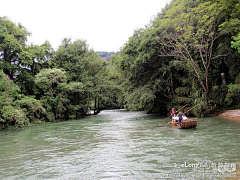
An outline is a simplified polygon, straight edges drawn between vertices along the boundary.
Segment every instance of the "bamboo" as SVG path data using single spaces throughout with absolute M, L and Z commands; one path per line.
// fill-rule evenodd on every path
M 198 103 L 197 105 L 196 105 L 184 113 L 182 114 L 185 114 L 193 109 L 199 105 Z
M 187 104 L 185 105 L 177 111 L 174 113 L 176 113 L 182 109 L 186 106 L 189 104 Z M 172 114 L 169 116 L 161 122 L 158 124 L 160 124 L 170 117 L 171 115 L 172 117 Z

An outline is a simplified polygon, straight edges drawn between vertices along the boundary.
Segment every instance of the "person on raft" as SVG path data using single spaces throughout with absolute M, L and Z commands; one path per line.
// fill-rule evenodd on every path
M 175 113 L 172 120 L 172 123 L 176 124 L 177 122 L 178 124 L 178 119 L 179 119 L 176 115 Z
M 179 118 L 178 125 L 181 126 L 183 115 L 182 111 L 179 111 L 178 115 L 177 115 Z
M 170 112 L 172 116 L 172 121 L 174 119 L 174 115 L 176 112 L 176 111 L 173 107 L 172 110 Z

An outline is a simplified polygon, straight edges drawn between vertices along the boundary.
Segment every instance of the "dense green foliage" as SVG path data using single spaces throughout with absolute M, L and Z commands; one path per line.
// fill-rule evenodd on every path
M 87 42 L 83 40 L 72 41 L 69 37 L 64 39 L 55 52 L 48 41 L 41 45 L 26 45 L 27 38 L 30 34 L 22 24 L 17 25 L 5 17 L 0 17 L 0 125 L 2 129 L 11 126 L 21 127 L 32 124 L 41 124 L 45 122 L 52 122 L 79 118 L 89 113 L 89 108 L 96 114 L 102 109 L 123 107 L 132 110 L 145 110 L 149 112 L 167 113 L 173 106 L 177 109 L 186 104 L 190 106 L 199 105 L 192 111 L 195 116 L 203 116 L 214 113 L 222 109 L 231 108 L 240 108 L 240 61 L 239 57 L 240 49 L 240 5 L 238 0 L 196 0 L 172 0 L 145 28 L 136 30 L 123 47 L 121 53 L 107 52 L 95 52 L 88 48 Z M 105 60 L 111 57 L 111 63 Z
M 174 0 L 164 8 L 152 22 L 149 26 L 144 29 L 136 30 L 134 34 L 123 47 L 120 56 L 115 56 L 112 60 L 121 73 L 124 80 L 122 84 L 124 91 L 122 98 L 126 108 L 136 110 L 145 110 L 163 113 L 169 111 L 172 106 L 178 108 L 186 104 L 190 106 L 200 104 L 193 110 L 195 115 L 202 116 L 215 112 L 223 108 L 232 107 L 239 108 L 239 85 L 240 63 L 239 54 L 235 49 L 239 50 L 240 14 L 240 3 L 236 0 L 227 1 L 225 0 L 188 1 L 180 0 Z M 224 78 L 228 85 L 222 84 L 221 73 L 225 74 Z
M 4 74 L 2 70 L 0 70 L 0 100 L 1 112 L 0 110 L 1 115 L 0 120 L 2 128 L 4 128 L 12 125 L 13 126 L 17 126 L 21 127 L 25 125 L 29 125 L 29 123 L 38 123 L 38 121 L 43 120 L 44 120 L 45 114 L 45 110 L 43 107 L 41 102 L 31 97 L 25 96 L 19 93 L 20 89 L 14 84 L 12 80 L 10 80 L 9 76 Z
M 119 88 L 116 81 L 112 80 L 118 78 L 115 69 L 93 51 L 88 49 L 87 43 L 82 40 L 73 41 L 67 38 L 63 39 L 62 43 L 55 53 L 48 41 L 39 46 L 37 45 L 26 45 L 27 37 L 31 34 L 21 25 L 16 25 L 7 18 L 4 17 L 0 19 L 0 74 L 0 102 L 1 108 L 0 115 L 0 120 L 1 128 L 6 128 L 10 126 L 16 126 L 20 127 L 31 124 L 40 124 L 44 122 L 52 122 L 78 118 L 87 114 L 89 109 L 93 110 L 96 115 L 101 109 L 110 108 L 118 108 L 117 95 Z

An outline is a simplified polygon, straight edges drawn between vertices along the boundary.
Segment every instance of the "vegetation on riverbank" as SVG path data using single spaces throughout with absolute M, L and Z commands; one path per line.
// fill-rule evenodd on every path
M 118 107 L 116 97 L 119 87 L 115 84 L 118 75 L 112 67 L 92 50 L 89 49 L 86 41 L 80 40 L 73 41 L 68 38 L 63 39 L 62 43 L 56 51 L 54 51 L 48 41 L 41 45 L 26 45 L 27 38 L 30 34 L 21 24 L 17 25 L 5 17 L 0 18 L 0 56 L 1 60 L 0 67 L 0 122 L 1 128 L 6 128 L 10 126 L 14 126 L 19 127 L 32 124 L 40 124 L 47 122 L 53 122 L 83 117 L 88 112 L 88 108 L 97 110 L 101 108 Z
M 27 38 L 30 34 L 25 27 L 20 24 L 17 25 L 5 17 L 0 17 L 0 125 L 2 129 L 11 126 L 21 126 L 79 118 L 87 114 L 89 107 L 97 112 L 101 109 L 122 107 L 132 110 L 145 110 L 151 113 L 167 113 L 171 107 L 179 108 L 186 104 L 192 106 L 199 104 L 193 111 L 194 116 L 205 116 L 229 108 L 240 108 L 240 61 L 239 57 L 240 49 L 240 5 L 238 0 L 216 0 L 196 1 L 173 0 L 144 28 L 136 30 L 123 47 L 121 52 L 111 56 L 111 62 L 106 61 L 95 52 L 88 48 L 87 42 L 83 40 L 72 41 L 69 37 L 64 39 L 55 52 L 48 41 L 41 45 L 27 45 Z
M 136 30 L 134 34 L 124 46 L 120 55 L 115 55 L 111 60 L 121 73 L 123 81 L 122 83 L 123 91 L 121 98 L 126 108 L 134 110 L 146 110 L 150 112 L 169 112 L 172 106 L 177 109 L 186 104 L 193 106 L 199 104 L 193 111 L 195 116 L 205 116 L 226 108 L 239 108 L 240 94 L 240 58 L 239 60 L 240 7 L 239 1 L 235 0 L 228 1 L 224 0 L 191 1 L 177 0 L 173 0 L 170 4 L 166 6 L 146 28 Z

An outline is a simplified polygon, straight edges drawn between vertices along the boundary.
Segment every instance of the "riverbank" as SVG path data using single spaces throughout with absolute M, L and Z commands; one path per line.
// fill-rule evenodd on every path
M 240 121 L 240 109 L 235 109 L 237 110 L 227 110 L 217 116 L 217 117 L 224 118 L 231 120 Z

